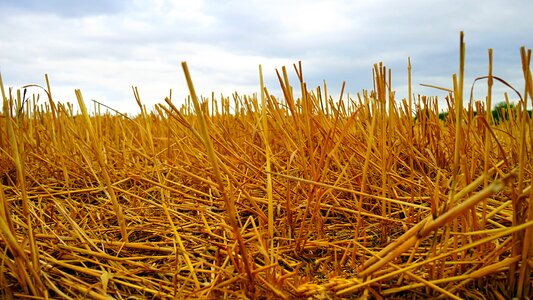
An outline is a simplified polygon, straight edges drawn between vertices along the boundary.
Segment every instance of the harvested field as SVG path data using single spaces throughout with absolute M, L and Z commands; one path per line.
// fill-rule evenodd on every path
M 372 298 L 399 298 L 422 299 L 430 297 L 488 299 L 532 298 L 533 240 L 532 178 L 533 122 L 527 112 L 533 89 L 529 67 L 530 51 L 522 50 L 524 87 L 515 87 L 522 92 L 515 117 L 494 124 L 490 112 L 492 75 L 489 70 L 488 99 L 476 103 L 463 98 L 463 72 L 453 76 L 455 84 L 448 97 L 448 117 L 439 120 L 440 109 L 435 98 L 395 99 L 389 71 L 381 64 L 374 65 L 375 89 L 342 101 L 329 97 L 325 86 L 312 90 L 305 86 L 301 64 L 293 66 L 301 82 L 289 83 L 285 67 L 278 74 L 284 97 L 276 99 L 263 86 L 261 95 L 214 99 L 197 99 L 186 64 L 182 64 L 192 93 L 188 103 L 177 108 L 170 99 L 148 112 L 135 92 L 141 114 L 130 118 L 94 102 L 96 114 L 88 115 L 81 91 L 76 91 L 81 114 L 75 114 L 74 106 L 49 99 L 23 101 L 21 93 L 2 88 L 4 110 L 0 128 L 0 297 L 11 299 L 62 299 L 279 298 L 283 299 Z M 295 100 L 293 89 L 301 89 L 303 96 Z M 462 42 L 460 70 L 464 65 L 464 48 Z

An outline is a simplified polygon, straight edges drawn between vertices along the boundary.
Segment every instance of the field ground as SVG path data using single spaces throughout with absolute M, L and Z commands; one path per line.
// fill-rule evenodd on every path
M 462 73 L 456 78 L 457 88 L 449 94 L 448 118 L 440 120 L 436 99 L 425 97 L 395 101 L 386 68 L 375 65 L 375 90 L 361 93 L 357 98 L 334 102 L 322 89 L 310 90 L 301 81 L 294 88 L 304 91 L 302 99 L 294 99 L 284 68 L 280 75 L 283 100 L 267 94 L 218 99 L 197 99 L 190 84 L 192 98 L 182 107 L 175 107 L 170 100 L 148 112 L 135 94 L 142 113 L 132 119 L 94 103 L 97 114 L 87 114 L 81 92 L 77 91 L 81 113 L 76 116 L 72 105 L 55 102 L 52 94 L 43 107 L 32 101 L 23 102 L 20 93 L 4 90 L 4 111 L 0 129 L 0 270 L 0 296 L 7 299 L 90 298 L 94 299 L 195 298 L 402 298 L 421 299 L 431 297 L 486 299 L 532 298 L 533 239 L 532 142 L 533 122 L 524 109 L 532 90 L 531 76 L 516 117 L 495 124 L 485 109 L 491 99 L 462 106 Z M 303 78 L 301 66 L 295 66 L 299 78 Z M 414 119 L 414 111 L 425 111 Z

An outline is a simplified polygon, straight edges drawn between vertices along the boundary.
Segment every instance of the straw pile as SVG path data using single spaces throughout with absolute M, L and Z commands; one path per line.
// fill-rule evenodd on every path
M 36 101 L 23 101 L 21 93 L 2 89 L 4 109 L 0 134 L 0 270 L 0 297 L 10 299 L 89 298 L 94 299 L 247 298 L 421 298 L 434 297 L 503 299 L 532 297 L 533 256 L 532 151 L 533 123 L 526 110 L 533 89 L 529 66 L 530 52 L 522 51 L 525 92 L 514 116 L 495 125 L 491 117 L 492 60 L 489 64 L 487 100 L 463 106 L 464 44 L 461 39 L 461 68 L 448 97 L 447 119 L 439 120 L 439 109 L 435 98 L 419 97 L 395 101 L 390 74 L 380 63 L 374 67 L 375 90 L 358 94 L 356 99 L 333 101 L 325 87 L 309 90 L 304 82 L 301 65 L 295 65 L 303 98 L 295 99 L 284 67 L 278 75 L 284 99 L 270 95 L 260 79 L 262 92 L 257 96 L 198 100 L 187 67 L 183 64 L 191 93 L 190 102 L 178 108 L 169 100 L 147 112 L 134 89 L 141 113 L 133 119 L 115 112 L 100 113 L 101 104 L 94 104 L 98 114 L 88 115 L 80 90 L 76 92 L 81 114 L 75 116 L 73 106 L 55 102 L 47 80 L 48 104 L 39 107 Z

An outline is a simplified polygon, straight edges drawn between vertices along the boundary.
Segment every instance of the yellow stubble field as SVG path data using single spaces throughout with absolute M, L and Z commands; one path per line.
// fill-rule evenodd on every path
M 264 86 L 260 70 L 260 95 L 205 99 L 197 96 L 186 63 L 182 64 L 191 94 L 185 104 L 178 107 L 169 99 L 148 111 L 133 90 L 142 113 L 132 118 L 94 102 L 96 111 L 106 111 L 89 115 L 81 91 L 76 91 L 78 114 L 73 105 L 55 102 L 47 79 L 48 99 L 25 101 L 20 92 L 2 88 L 3 106 L 0 130 L 0 297 L 8 299 L 82 299 L 257 298 L 261 299 L 398 298 L 423 299 L 430 297 L 484 299 L 532 298 L 533 257 L 532 120 L 526 109 L 531 106 L 532 79 L 529 67 L 530 51 L 522 50 L 524 83 L 514 116 L 496 123 L 490 113 L 493 78 L 489 67 L 487 98 L 475 103 L 463 95 L 464 45 L 461 41 L 460 70 L 448 95 L 448 107 L 439 108 L 435 98 L 421 96 L 395 100 L 389 70 L 379 63 L 374 66 L 374 89 L 343 100 L 330 97 L 325 86 L 309 90 L 304 81 L 301 63 L 293 66 L 300 82 L 290 83 L 285 67 L 278 74 L 283 97 L 272 96 Z M 301 98 L 295 99 L 293 89 L 301 91 Z M 442 108 L 450 113 L 439 119 Z

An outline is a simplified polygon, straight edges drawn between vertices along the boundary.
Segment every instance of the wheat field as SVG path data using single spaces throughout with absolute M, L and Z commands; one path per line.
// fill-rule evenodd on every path
M 93 101 L 95 113 L 89 114 L 81 91 L 76 90 L 77 105 L 57 102 L 46 77 L 46 99 L 25 99 L 21 90 L 6 89 L 2 83 L 3 109 L 0 128 L 0 297 L 7 299 L 176 299 L 188 298 L 261 299 L 380 299 L 384 298 L 533 299 L 533 221 L 532 188 L 533 122 L 529 113 L 533 88 L 529 65 L 531 50 L 521 49 L 524 85 L 518 88 L 520 100 L 512 108 L 507 95 L 493 95 L 492 53 L 490 49 L 487 79 L 477 87 L 487 89 L 486 99 L 470 100 L 464 82 L 465 46 L 461 38 L 459 74 L 451 76 L 454 84 L 447 97 L 447 107 L 438 107 L 437 98 L 421 96 L 395 99 L 389 70 L 382 64 L 374 64 L 374 89 L 357 94 L 355 98 L 332 99 L 325 85 L 311 90 L 305 83 L 302 64 L 294 64 L 294 71 L 283 68 L 277 73 L 283 94 L 280 98 L 271 95 L 259 69 L 259 95 L 210 98 L 197 97 L 187 65 L 182 64 L 191 95 L 183 105 L 176 106 L 171 98 L 147 110 L 134 88 L 134 95 L 141 112 L 131 117 Z M 499 101 L 507 101 L 503 119 L 495 122 L 490 107 Z M 289 82 L 287 73 L 295 71 L 300 82 Z M 301 98 L 294 97 L 294 89 L 301 91 Z

